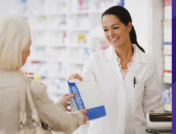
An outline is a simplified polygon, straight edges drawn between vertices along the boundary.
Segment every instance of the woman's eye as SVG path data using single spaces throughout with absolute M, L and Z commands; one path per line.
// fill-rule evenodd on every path
M 106 29 L 104 29 L 104 32 L 109 31 Z
M 118 29 L 120 27 L 115 27 L 112 29 Z

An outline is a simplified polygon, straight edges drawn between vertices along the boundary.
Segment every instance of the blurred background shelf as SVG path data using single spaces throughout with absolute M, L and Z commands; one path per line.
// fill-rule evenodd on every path
M 168 77 L 164 76 L 163 79 L 164 83 L 172 84 L 172 77 Z
M 172 49 L 170 48 L 165 48 L 167 49 L 163 49 L 164 56 L 165 55 L 172 55 Z
M 164 104 L 164 111 L 168 112 L 172 112 L 172 105 L 170 104 Z

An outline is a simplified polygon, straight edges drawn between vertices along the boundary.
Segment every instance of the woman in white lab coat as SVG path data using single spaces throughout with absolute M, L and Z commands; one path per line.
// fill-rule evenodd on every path
M 160 103 L 161 98 L 161 94 L 158 79 L 157 71 L 156 67 L 156 63 L 153 57 L 145 53 L 144 49 L 138 44 L 136 35 L 135 30 L 132 24 L 132 20 L 130 15 L 128 11 L 124 8 L 119 6 L 115 6 L 106 10 L 102 15 L 102 25 L 106 39 L 108 40 L 111 45 L 108 49 L 101 51 L 93 53 L 86 62 L 83 68 L 82 76 L 84 77 L 92 75 L 96 78 L 96 82 L 103 97 L 104 104 L 106 109 L 107 115 L 90 123 L 88 130 L 88 134 L 140 134 L 145 133 L 146 125 L 146 113 L 150 112 L 150 110 L 154 110 L 156 112 L 163 112 L 163 107 Z M 72 74 L 68 79 L 76 79 L 83 80 L 78 74 Z

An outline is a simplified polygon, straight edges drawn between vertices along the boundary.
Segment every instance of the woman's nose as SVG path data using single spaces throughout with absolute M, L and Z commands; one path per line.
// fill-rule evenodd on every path
M 114 35 L 114 34 L 113 30 L 109 30 L 109 37 L 113 37 Z

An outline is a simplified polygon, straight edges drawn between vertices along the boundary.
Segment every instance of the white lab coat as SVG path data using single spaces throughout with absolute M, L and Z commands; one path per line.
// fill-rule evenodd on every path
M 83 68 L 82 76 L 94 76 L 97 84 L 102 95 L 107 115 L 90 123 L 89 125 L 88 132 L 78 132 L 81 134 L 140 134 L 145 133 L 146 121 L 145 114 L 149 112 L 153 109 L 156 112 L 163 112 L 163 105 L 160 104 L 161 96 L 156 66 L 156 63 L 153 57 L 147 54 L 142 52 L 137 46 L 136 49 L 136 55 L 131 67 L 124 81 L 123 80 L 117 60 L 113 54 L 114 49 L 111 45 L 108 49 L 101 51 L 93 53 L 86 62 Z M 136 82 L 135 89 L 133 82 L 136 77 Z M 83 127 L 86 131 L 86 126 L 84 126 L 77 131 L 80 131 Z

